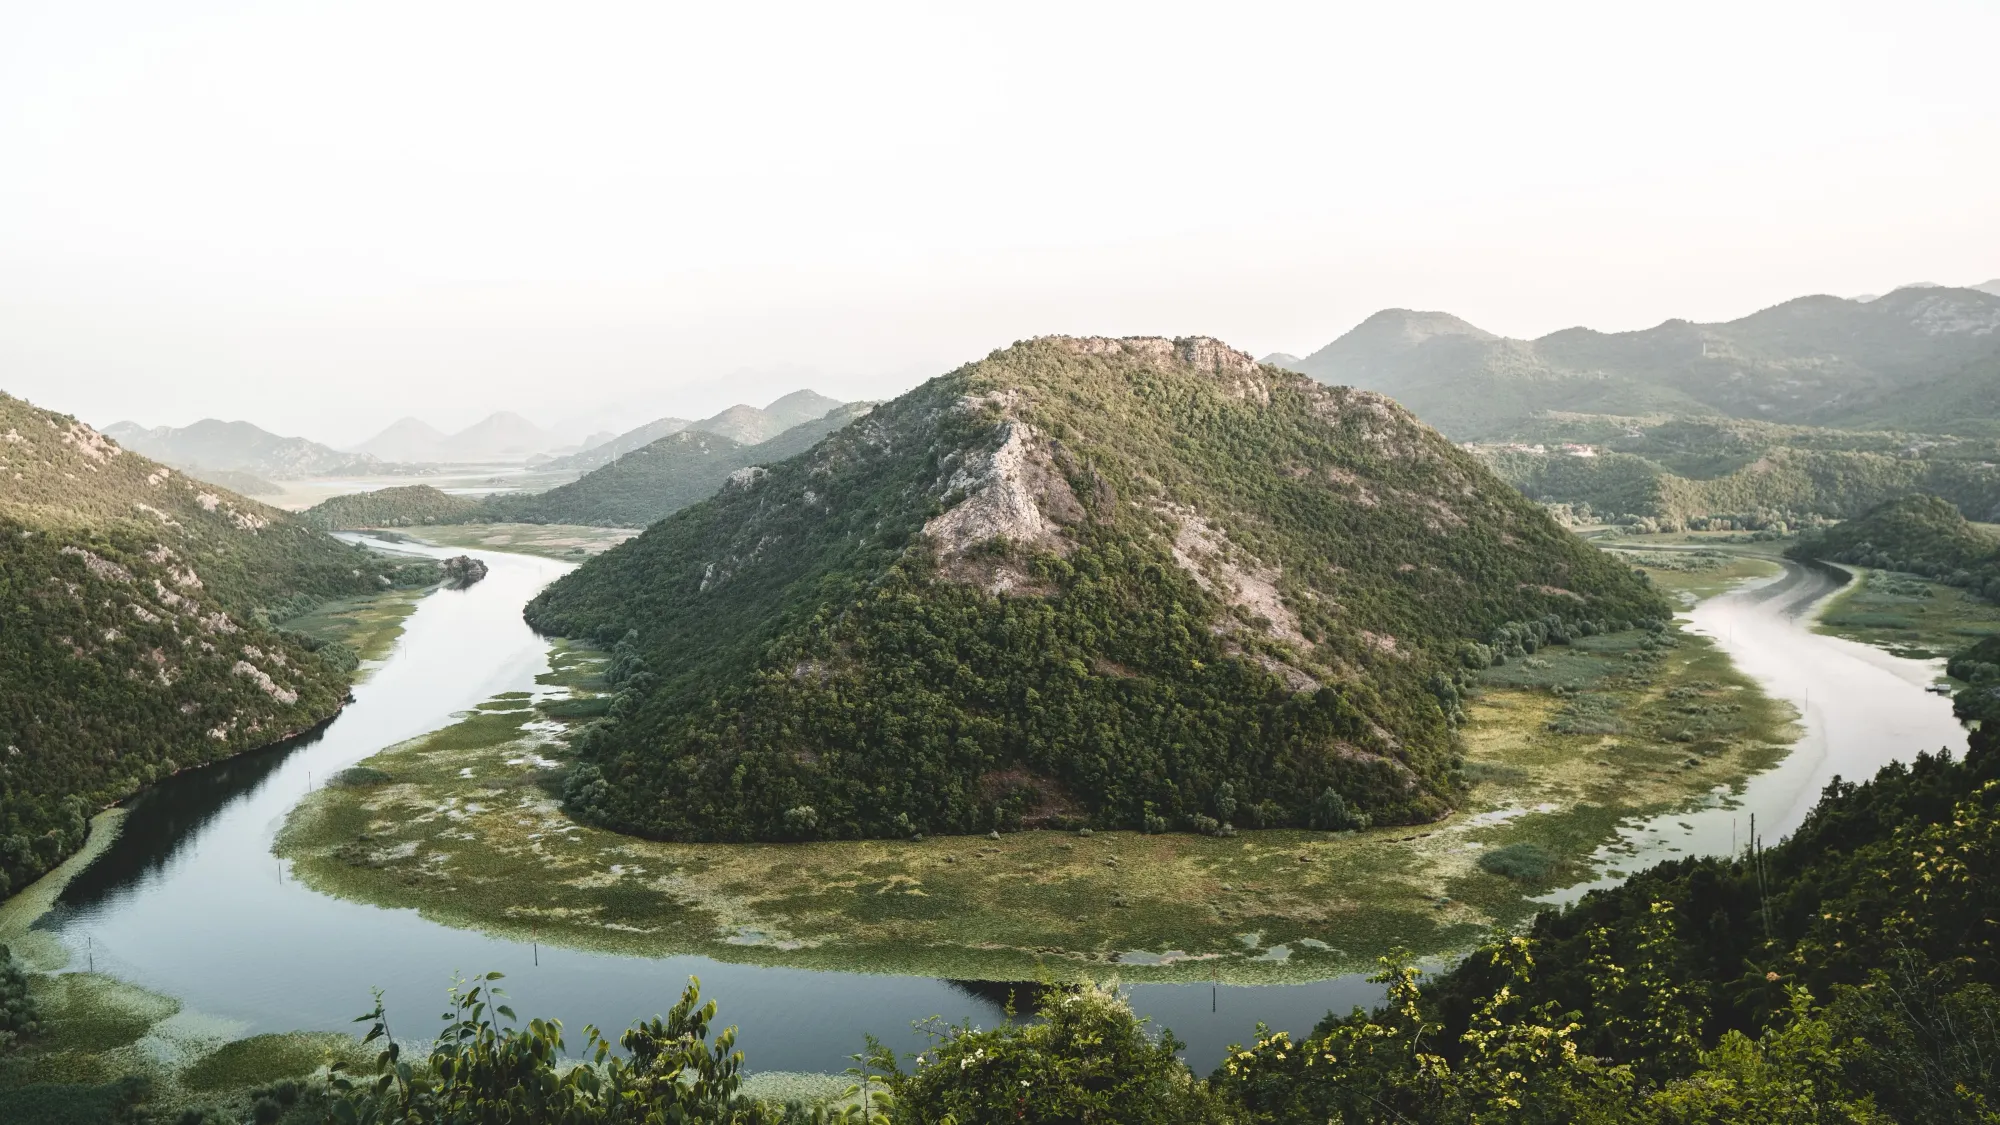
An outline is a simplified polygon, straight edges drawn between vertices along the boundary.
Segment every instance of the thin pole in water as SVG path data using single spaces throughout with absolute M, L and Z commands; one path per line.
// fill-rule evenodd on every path
M 94 972 L 94 940 L 92 936 L 88 934 L 86 936 L 89 971 Z

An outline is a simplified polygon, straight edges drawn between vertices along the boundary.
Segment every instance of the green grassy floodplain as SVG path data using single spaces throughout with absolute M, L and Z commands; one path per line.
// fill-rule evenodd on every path
M 1177 834 L 1027 832 L 1002 836 L 747 845 L 675 844 L 638 839 L 572 822 L 559 807 L 560 779 L 568 761 L 554 700 L 592 697 L 602 656 L 559 643 L 540 693 L 499 696 L 450 727 L 367 760 L 387 781 L 322 789 L 295 809 L 276 846 L 302 880 L 323 891 L 509 937 L 643 956 L 698 953 L 732 961 L 974 979 L 1214 979 L 1249 983 L 1312 980 L 1364 969 L 1397 945 L 1442 958 L 1533 915 L 1532 896 L 1587 875 L 1583 862 L 1623 818 L 1670 811 L 1773 764 L 1796 736 L 1789 709 L 1764 697 L 1707 639 L 1670 632 L 1662 642 L 1635 631 L 1552 648 L 1486 672 L 1465 731 L 1472 790 L 1460 811 L 1434 824 L 1338 834 L 1274 829 L 1226 838 Z M 1482 851 L 1531 843 L 1554 860 L 1547 878 L 1521 883 L 1479 868 Z M 1668 587 L 1689 577 L 1678 570 L 1659 576 Z
M 1855 575 L 1848 587 L 1831 599 L 1813 625 L 1817 631 L 1880 647 L 1895 654 L 1915 659 L 1942 659 L 2000 631 L 2000 607 L 1971 596 L 1962 589 L 1907 574 L 1856 567 L 1842 567 Z
M 367 664 L 384 659 L 403 632 L 404 622 L 429 590 L 395 590 L 372 596 L 329 602 L 308 613 L 282 622 L 284 628 L 328 640 L 343 642 L 354 649 L 364 664 L 363 676 Z

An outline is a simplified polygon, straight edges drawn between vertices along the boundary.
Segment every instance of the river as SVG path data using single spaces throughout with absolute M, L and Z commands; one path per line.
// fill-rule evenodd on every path
M 1841 587 L 1837 572 L 1785 560 L 1780 575 L 1754 580 L 1700 603 L 1685 617 L 1687 630 L 1710 637 L 1771 696 L 1788 702 L 1801 714 L 1803 735 L 1779 765 L 1752 778 L 1740 794 L 1712 793 L 1706 807 L 1621 827 L 1622 852 L 1607 846 L 1595 855 L 1603 876 L 1544 897 L 1551 905 L 1574 900 L 1590 889 L 1616 883 L 1615 871 L 1629 872 L 1690 854 L 1731 854 L 1750 843 L 1752 829 L 1767 847 L 1800 826 L 1830 781 L 1864 781 L 1893 760 L 1909 760 L 1916 752 L 1948 749 L 1959 755 L 1968 747 L 1967 732 L 1953 716 L 1949 699 L 1923 690 L 1938 677 L 1942 662 L 1901 658 L 1868 645 L 1811 631 L 1811 624 L 1827 598 Z
M 991 1025 L 1003 1016 L 990 988 L 924 978 L 749 966 L 694 956 L 650 959 L 535 946 L 435 924 L 408 910 L 390 910 L 325 896 L 294 883 L 271 847 L 287 813 L 310 788 L 380 749 L 449 724 L 455 715 L 500 692 L 533 690 L 549 647 L 522 623 L 519 608 L 570 564 L 515 554 L 472 552 L 490 567 L 488 578 L 465 591 L 439 591 L 421 601 L 389 657 L 355 688 L 355 700 L 327 726 L 305 738 L 172 778 L 133 801 L 117 841 L 72 880 L 37 927 L 55 933 L 72 952 L 71 970 L 91 967 L 184 1001 L 184 1019 L 211 1036 L 298 1030 L 347 1030 L 381 987 L 400 1036 L 425 1034 L 454 972 L 502 971 L 515 1009 L 613 1032 L 670 1007 L 687 977 L 697 974 L 738 1036 L 753 1071 L 840 1071 L 869 1033 L 903 1049 L 916 1046 L 912 1024 L 933 1016 Z M 1786 575 L 1712 599 L 1693 610 L 1691 628 L 1716 638 L 1745 671 L 1803 710 L 1807 735 L 1782 765 L 1758 777 L 1734 800 L 1626 830 L 1641 857 L 1601 854 L 1606 867 L 1697 851 L 1726 852 L 1753 812 L 1767 842 L 1796 826 L 1832 774 L 1858 778 L 1918 748 L 1965 745 L 1946 700 L 1922 692 L 1932 667 L 1810 632 L 1802 615 L 1832 588 L 1829 580 L 1789 563 Z M 1128 988 L 1134 1008 L 1187 1042 L 1186 1058 L 1201 1072 L 1213 1066 L 1230 1043 L 1249 1040 L 1258 1021 L 1301 1034 L 1328 1012 L 1375 1001 L 1380 987 L 1353 975 L 1310 984 L 1271 986 L 1140 984 Z

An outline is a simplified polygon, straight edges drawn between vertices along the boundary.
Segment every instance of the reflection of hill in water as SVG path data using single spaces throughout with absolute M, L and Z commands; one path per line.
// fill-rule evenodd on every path
M 202 829 L 228 807 L 256 790 L 293 752 L 320 740 L 326 728 L 326 723 L 293 738 L 174 776 L 130 799 L 118 839 L 104 853 L 69 882 L 58 899 L 52 917 L 97 906 L 170 866 Z
M 1052 992 L 1062 990 L 1065 986 L 1037 982 L 946 979 L 943 983 L 957 990 L 991 1005 L 996 1015 L 1002 1015 L 1011 1010 L 1016 1016 L 1032 1016 L 1038 1009 L 1045 996 Z

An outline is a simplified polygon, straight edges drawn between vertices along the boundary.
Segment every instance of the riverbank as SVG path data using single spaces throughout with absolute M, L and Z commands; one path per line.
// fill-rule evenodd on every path
M 2000 634 L 2000 608 L 1961 589 L 1913 575 L 1858 567 L 1842 567 L 1854 576 L 1848 586 L 1829 600 L 1815 622 L 1815 631 L 1871 645 L 1907 659 L 1943 660 L 1989 636 Z
M 1442 959 L 1530 918 L 1549 889 L 1597 875 L 1591 859 L 1626 819 L 1660 815 L 1736 788 L 1783 756 L 1794 715 L 1736 672 L 1710 639 L 1670 631 L 1584 638 L 1486 671 L 1464 729 L 1472 787 L 1460 810 L 1437 824 L 1345 833 L 1263 831 L 1222 838 L 1175 834 L 1029 832 L 993 837 L 758 845 L 679 845 L 645 841 L 572 822 L 560 809 L 560 777 L 568 762 L 558 699 L 593 692 L 589 654 L 564 649 L 536 692 L 497 697 L 457 724 L 369 758 L 370 784 L 324 788 L 298 805 L 276 845 L 301 881 L 331 894 L 509 938 L 647 958 L 693 954 L 742 963 L 981 980 L 1090 979 L 1302 982 L 1364 970 L 1395 947 Z M 1690 572 L 1661 572 L 1670 587 Z

